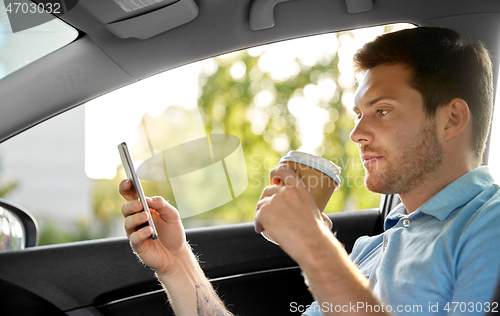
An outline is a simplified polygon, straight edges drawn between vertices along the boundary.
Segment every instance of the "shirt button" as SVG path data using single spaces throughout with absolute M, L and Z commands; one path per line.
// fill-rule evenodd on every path
M 403 222 L 403 226 L 405 227 L 409 227 L 411 222 L 409 219 L 404 219 Z

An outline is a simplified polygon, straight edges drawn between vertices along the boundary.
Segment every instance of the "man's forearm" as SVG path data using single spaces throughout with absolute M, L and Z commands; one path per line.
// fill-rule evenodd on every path
M 372 306 L 380 304 L 372 294 L 368 281 L 360 272 L 356 266 L 350 259 L 340 243 L 332 234 L 323 228 L 320 236 L 317 236 L 317 242 L 308 246 L 303 255 L 297 259 L 307 279 L 309 287 L 314 297 L 322 307 L 329 307 L 321 309 L 324 315 L 347 315 L 351 314 L 362 315 L 370 315 L 366 313 L 351 308 L 347 309 L 341 307 L 350 306 L 357 306 L 358 302 L 372 305 Z M 378 316 L 385 313 L 377 313 Z
M 162 284 L 166 291 L 173 309 L 177 316 L 190 316 L 194 315 L 205 316 L 228 316 L 233 315 L 225 309 L 224 305 L 215 292 L 211 284 L 207 279 L 193 254 L 189 250 L 187 252 L 179 256 L 174 271 L 171 271 L 167 274 L 156 273 L 157 277 Z

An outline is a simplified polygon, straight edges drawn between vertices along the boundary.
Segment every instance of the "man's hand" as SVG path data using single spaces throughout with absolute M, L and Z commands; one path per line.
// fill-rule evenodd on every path
M 257 233 L 261 233 L 264 229 L 267 235 L 274 240 L 291 256 L 296 259 L 302 254 L 302 246 L 307 247 L 308 244 L 316 242 L 324 232 L 323 218 L 322 213 L 318 210 L 312 197 L 303 183 L 299 178 L 294 170 L 286 164 L 281 164 L 270 172 L 271 185 L 265 188 L 257 205 L 257 210 L 255 218 L 255 228 Z
M 265 188 L 257 205 L 257 212 L 255 218 L 255 229 L 259 233 L 265 229 L 267 234 L 279 244 L 282 249 L 298 262 L 308 280 L 309 288 L 319 304 L 327 303 L 341 306 L 363 302 L 372 305 L 380 304 L 373 296 L 369 287 L 369 283 L 349 258 L 342 245 L 323 223 L 323 217 L 317 208 L 311 195 L 297 175 L 288 165 L 282 164 L 271 171 L 271 185 Z M 334 314 L 332 312 L 324 312 L 325 316 Z
M 184 229 L 182 225 L 178 211 L 161 197 L 146 198 L 152 216 L 158 233 L 158 239 L 154 241 L 151 237 L 152 231 L 150 226 L 142 226 L 147 223 L 148 217 L 147 213 L 142 211 L 142 204 L 138 201 L 138 197 L 132 181 L 125 180 L 120 183 L 119 192 L 126 200 L 122 206 L 122 212 L 125 218 L 125 228 L 127 236 L 133 249 L 143 262 L 160 274 L 168 275 L 175 265 L 177 257 L 180 253 L 188 251 Z
M 218 297 L 203 272 L 186 241 L 185 232 L 180 219 L 179 212 L 161 197 L 146 198 L 159 237 L 154 241 L 151 237 L 152 231 L 149 226 L 142 227 L 147 221 L 147 213 L 142 211 L 142 205 L 138 200 L 137 192 L 130 181 L 125 180 L 120 183 L 119 192 L 127 200 L 122 206 L 122 212 L 125 218 L 125 228 L 127 236 L 133 249 L 144 263 L 155 270 L 158 278 L 167 292 L 172 306 L 177 316 L 205 315 L 212 315 L 231 316 L 232 314 L 226 310 L 223 303 Z

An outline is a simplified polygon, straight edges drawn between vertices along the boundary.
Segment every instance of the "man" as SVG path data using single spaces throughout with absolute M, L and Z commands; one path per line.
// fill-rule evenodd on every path
M 363 47 L 355 56 L 356 69 L 365 75 L 355 95 L 356 126 L 350 138 L 357 143 L 366 173 L 365 184 L 372 191 L 387 194 L 399 194 L 403 202 L 387 217 L 384 234 L 373 237 L 362 237 L 356 243 L 350 258 L 339 242 L 324 225 L 312 198 L 293 170 L 283 165 L 271 171 L 271 185 L 284 180 L 285 186 L 272 185 L 265 188 L 257 205 L 255 223 L 258 234 L 264 229 L 301 266 L 316 302 L 305 315 L 370 314 L 374 313 L 439 314 L 463 312 L 463 303 L 472 314 L 486 311 L 499 274 L 500 246 L 495 242 L 500 236 L 500 192 L 485 167 L 480 167 L 484 145 L 491 118 L 492 100 L 491 62 L 484 46 L 465 44 L 454 31 L 436 28 L 418 28 L 384 35 Z M 148 199 L 158 231 L 159 241 L 152 241 L 149 227 L 139 228 L 147 219 L 129 182 L 121 182 L 120 192 L 128 200 L 122 207 L 125 218 L 125 227 L 133 248 L 145 263 L 155 270 L 159 279 L 165 287 L 177 315 L 229 315 L 210 286 L 185 240 L 184 233 L 177 211 L 160 197 Z

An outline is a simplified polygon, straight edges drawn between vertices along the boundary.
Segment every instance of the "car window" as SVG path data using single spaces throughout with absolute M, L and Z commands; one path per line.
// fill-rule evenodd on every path
M 353 53 L 366 42 L 383 33 L 413 26 L 400 24 L 302 38 L 243 50 L 208 59 L 171 70 L 109 93 L 49 120 L 0 144 L 0 196 L 21 205 L 33 213 L 41 227 L 40 244 L 47 244 L 124 235 L 121 206 L 124 200 L 118 193 L 118 184 L 125 176 L 116 145 L 125 141 L 129 147 L 146 194 L 162 196 L 179 209 L 185 227 L 193 227 L 253 221 L 256 204 L 264 187 L 269 184 L 269 172 L 289 150 L 301 150 L 329 159 L 341 167 L 341 188 L 336 191 L 325 209 L 326 213 L 379 207 L 380 196 L 366 190 L 363 183 L 364 172 L 356 145 L 348 137 L 354 125 L 353 98 L 357 83 L 351 68 Z

